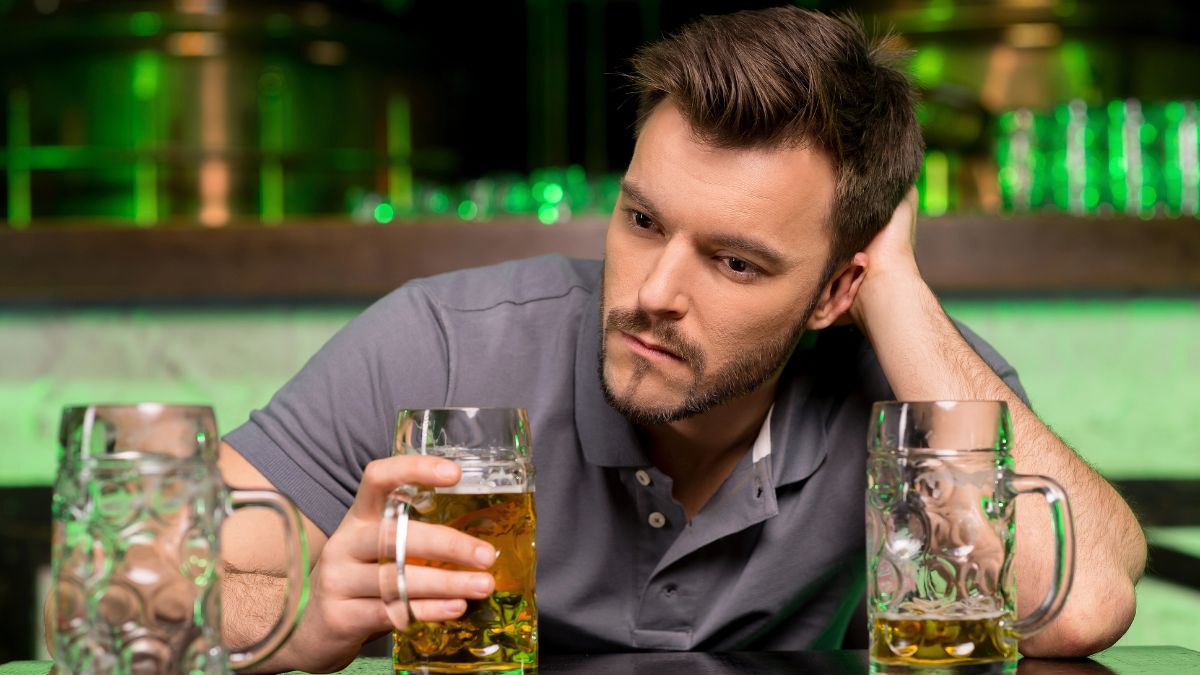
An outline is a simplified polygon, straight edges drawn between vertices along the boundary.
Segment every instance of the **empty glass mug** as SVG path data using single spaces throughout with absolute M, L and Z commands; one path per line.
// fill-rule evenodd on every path
M 1014 474 L 1011 453 L 1012 434 L 1007 405 L 999 401 L 876 402 L 869 431 L 868 484 L 866 496 L 867 592 L 872 672 L 905 672 L 932 668 L 947 672 L 1009 672 L 1017 666 L 1017 642 L 1044 628 L 1062 608 L 1072 583 L 1074 542 L 1070 509 L 1066 494 L 1057 483 L 1048 477 Z M 1016 495 L 1038 493 L 1048 502 L 1056 540 L 1052 585 L 1039 608 L 1018 621 L 1014 572 Z
M 307 549 L 299 513 L 289 499 L 269 490 L 227 490 L 217 467 L 218 439 L 213 411 L 208 407 L 153 404 L 76 406 L 64 409 L 60 430 L 59 465 L 53 500 L 52 612 L 54 658 L 58 673 L 119 674 L 143 673 L 216 674 L 250 666 L 268 657 L 284 642 L 300 618 L 307 589 Z M 259 643 L 231 653 L 221 642 L 220 563 L 219 530 L 230 509 L 258 505 L 276 510 L 284 520 L 289 555 L 289 591 L 281 619 Z
M 381 592 L 394 625 L 407 625 L 406 629 L 394 632 L 393 665 L 396 673 L 535 673 L 538 662 L 534 489 L 534 475 L 528 419 L 523 409 L 498 408 L 406 409 L 398 414 L 395 441 L 395 454 L 439 456 L 453 460 L 462 470 L 461 480 L 451 487 L 402 486 L 389 496 L 380 533 Z M 462 618 L 443 622 L 414 621 L 409 607 L 404 574 L 408 519 L 449 526 L 493 544 L 498 554 L 492 569 L 496 587 L 488 599 L 470 600 Z M 455 569 L 447 563 L 410 559 L 408 563 Z

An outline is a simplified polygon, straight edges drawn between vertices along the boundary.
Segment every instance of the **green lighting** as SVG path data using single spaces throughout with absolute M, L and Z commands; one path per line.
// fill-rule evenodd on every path
M 402 94 L 394 94 L 389 97 L 387 107 L 387 138 L 389 165 L 388 170 L 388 199 L 404 211 L 411 211 L 414 203 L 413 177 L 411 164 L 412 142 L 411 108 L 408 97 Z
M 430 194 L 428 202 L 430 210 L 435 213 L 444 213 L 450 208 L 450 199 L 447 193 L 443 190 L 437 189 Z
M 923 197 L 925 213 L 932 216 L 944 215 L 947 211 L 949 206 L 949 162 L 944 152 L 931 151 L 926 154 L 924 165 L 924 190 Z
M 473 220 L 479 215 L 479 207 L 474 201 L 468 200 L 463 200 L 459 205 L 457 210 L 459 217 L 465 220 Z
M 134 59 L 133 70 L 132 90 L 137 99 L 147 101 L 154 99 L 158 90 L 160 79 L 160 60 L 157 54 L 151 50 L 144 50 L 138 52 Z
M 1092 88 L 1092 68 L 1086 47 L 1079 41 L 1067 41 L 1062 44 L 1060 51 L 1064 73 L 1068 82 L 1068 90 L 1071 96 L 1082 96 L 1086 97 Z
M 284 77 L 282 71 L 277 67 L 268 67 L 259 78 L 259 89 L 261 94 L 269 96 L 277 96 L 282 92 L 284 85 Z
M 29 97 L 24 89 L 14 89 L 9 92 L 8 103 L 8 136 L 9 152 L 7 172 L 8 208 L 9 225 L 15 229 L 21 229 L 28 226 L 32 216 L 31 181 L 31 173 L 29 169 L 29 149 L 31 133 Z
M 534 206 L 534 200 L 529 188 L 528 184 L 522 181 L 517 181 L 510 186 L 505 197 L 505 209 L 512 213 L 522 213 L 532 211 Z
M 930 88 L 943 80 L 945 68 L 945 52 L 938 46 L 926 46 L 917 51 L 912 58 L 910 66 L 912 74 L 918 84 Z
M 283 69 L 276 65 L 268 65 L 260 76 L 258 84 L 259 142 L 263 157 L 259 172 L 260 192 L 260 218 L 264 223 L 273 224 L 281 222 L 285 213 L 285 181 L 283 165 L 280 155 L 285 149 L 286 131 L 284 94 L 286 81 Z
M 955 15 L 955 6 L 953 0 L 929 0 L 927 5 L 922 14 L 923 18 L 931 22 L 938 23 L 944 22 L 950 20 Z
M 1158 199 L 1158 195 L 1156 189 L 1152 186 L 1146 186 L 1143 188 L 1142 203 L 1143 208 L 1150 208 L 1154 206 Z
M 277 158 L 264 158 L 260 173 L 260 217 L 264 223 L 275 224 L 282 221 L 284 213 L 284 175 L 281 161 Z
M 1078 4 L 1077 0 L 1059 0 L 1055 8 L 1055 13 L 1061 16 L 1067 17 L 1072 16 L 1078 11 Z
M 554 224 L 558 220 L 560 213 L 558 207 L 548 204 L 544 204 L 538 208 L 537 216 L 540 222 L 547 225 Z
M 158 172 L 156 164 L 152 160 L 142 159 L 137 162 L 135 173 L 135 210 L 134 219 L 137 224 L 143 226 L 153 225 L 158 219 L 158 205 L 157 190 Z
M 561 185 L 554 183 L 549 183 L 542 192 L 544 202 L 551 204 L 558 204 L 563 200 L 565 193 L 563 188 Z
M 383 224 L 390 223 L 394 218 L 395 212 L 392 206 L 387 203 L 380 203 L 375 208 L 373 212 L 373 216 L 378 223 Z
M 148 11 L 140 11 L 132 14 L 130 18 L 130 30 L 133 35 L 141 37 L 149 37 L 158 34 L 162 27 L 162 19 L 156 12 Z

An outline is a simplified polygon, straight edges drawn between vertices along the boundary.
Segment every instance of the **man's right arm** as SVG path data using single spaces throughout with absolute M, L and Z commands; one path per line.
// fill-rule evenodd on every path
M 383 506 L 392 489 L 407 483 L 435 486 L 451 486 L 459 479 L 459 469 L 450 461 L 432 457 L 397 456 L 372 462 L 366 466 L 353 506 L 329 538 L 308 517 L 304 518 L 311 564 L 309 604 L 296 631 L 275 655 L 249 672 L 276 672 L 293 668 L 319 673 L 340 669 L 353 659 L 364 642 L 392 629 L 379 589 L 377 541 Z M 275 514 L 245 510 L 227 521 L 221 534 L 224 569 L 222 592 L 224 639 L 229 646 L 242 647 L 261 638 L 276 620 L 285 594 L 287 558 L 281 520 Z M 459 616 L 466 610 L 466 599 L 486 598 L 495 585 L 491 575 L 477 571 L 453 571 L 410 565 L 405 568 L 412 613 L 419 621 L 445 621 Z M 469 570 L 485 570 L 495 561 L 495 550 L 486 543 L 447 527 L 410 522 L 407 556 L 449 562 Z M 223 443 L 219 463 L 226 485 L 237 488 L 274 488 L 264 476 L 233 447 Z

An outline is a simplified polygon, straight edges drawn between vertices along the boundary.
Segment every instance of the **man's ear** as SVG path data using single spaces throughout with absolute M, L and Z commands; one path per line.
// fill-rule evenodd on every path
M 808 330 L 820 330 L 836 324 L 845 325 L 853 322 L 847 313 L 853 304 L 865 275 L 869 259 L 865 253 L 859 252 L 848 262 L 839 268 L 821 291 L 820 298 L 806 324 Z

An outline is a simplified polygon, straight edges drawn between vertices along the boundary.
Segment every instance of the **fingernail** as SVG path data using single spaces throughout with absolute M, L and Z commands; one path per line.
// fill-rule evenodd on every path
M 480 565 L 486 568 L 490 568 L 495 562 L 497 558 L 497 552 L 492 546 L 484 544 L 475 548 L 475 556 Z
M 482 594 L 490 592 L 492 583 L 490 577 L 485 575 L 475 575 L 471 577 L 468 585 L 472 591 Z
M 457 473 L 457 468 L 453 463 L 447 462 L 439 462 L 435 468 L 435 474 L 440 478 L 448 480 L 456 477 Z
M 447 614 L 457 616 L 462 614 L 466 609 L 466 603 L 464 600 L 454 599 L 449 600 L 445 600 L 440 603 L 440 607 L 441 611 Z

